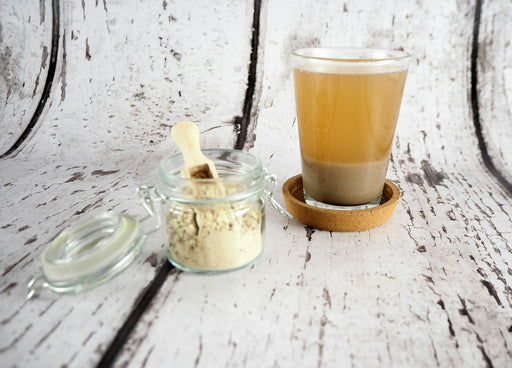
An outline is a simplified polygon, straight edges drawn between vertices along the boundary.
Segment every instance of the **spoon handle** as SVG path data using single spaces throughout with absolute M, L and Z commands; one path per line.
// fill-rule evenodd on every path
M 218 174 L 214 165 L 213 162 L 204 156 L 200 149 L 199 132 L 197 125 L 190 121 L 182 121 L 173 126 L 171 130 L 171 134 L 172 138 L 184 156 L 184 164 L 182 172 L 185 177 L 203 177 L 218 178 Z

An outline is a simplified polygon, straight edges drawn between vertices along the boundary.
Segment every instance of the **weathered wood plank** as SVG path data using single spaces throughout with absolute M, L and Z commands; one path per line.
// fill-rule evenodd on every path
M 252 117 L 245 148 L 260 156 L 270 171 L 279 175 L 280 183 L 300 170 L 292 84 L 287 58 L 290 50 L 300 46 L 327 44 L 404 48 L 414 54 L 388 176 L 399 184 L 404 194 L 393 218 L 382 227 L 366 232 L 342 234 L 319 231 L 285 219 L 268 208 L 266 253 L 253 268 L 209 278 L 172 272 L 118 357 L 117 366 L 215 365 L 386 366 L 506 366 L 512 358 L 512 251 L 512 200 L 483 165 L 472 119 L 470 59 L 475 5 L 450 1 L 441 3 L 399 3 L 385 7 L 372 1 L 316 4 L 292 1 L 262 3 L 257 72 Z M 160 4 L 72 3 L 64 5 L 59 77 L 48 114 L 34 136 L 16 156 L 0 161 L 1 196 L 0 227 L 2 232 L 0 297 L 0 359 L 8 365 L 95 365 L 155 274 L 166 253 L 163 234 L 153 237 L 130 271 L 92 292 L 78 296 L 57 298 L 48 293 L 29 303 L 23 302 L 24 282 L 39 269 L 38 257 L 47 242 L 60 230 L 82 215 L 109 209 L 143 215 L 133 193 L 136 185 L 153 181 L 158 160 L 174 149 L 168 138 L 169 123 L 187 116 L 201 123 L 203 145 L 232 147 L 237 140 L 231 123 L 241 114 L 247 76 L 252 8 L 246 4 L 172 4 L 165 1 Z
M 31 302 L 24 302 L 25 282 L 40 271 L 39 258 L 44 248 L 55 235 L 78 218 L 108 210 L 127 212 L 140 217 L 144 214 L 135 193 L 137 185 L 155 183 L 158 161 L 177 150 L 170 142 L 169 128 L 175 122 L 187 118 L 197 121 L 202 131 L 202 145 L 207 146 L 233 146 L 237 136 L 233 121 L 241 114 L 245 95 L 250 49 L 252 5 L 238 2 L 192 2 L 177 4 L 165 1 L 159 3 L 142 1 L 130 4 L 105 2 L 66 2 L 61 4 L 61 35 L 56 79 L 45 117 L 39 123 L 34 135 L 13 155 L 0 161 L 1 212 L 0 285 L 0 361 L 6 366 L 88 366 L 97 363 L 114 336 L 155 276 L 166 255 L 162 234 L 151 236 L 141 255 L 129 270 L 106 285 L 82 295 L 59 297 L 47 292 Z
M 497 1 L 489 2 L 485 1 L 482 5 L 482 9 L 478 44 L 477 85 L 480 123 L 484 142 L 492 163 L 512 188 L 512 148 L 510 144 L 512 140 L 512 25 L 512 4 L 508 1 Z
M 208 278 L 185 274 L 171 276 L 134 332 L 117 362 L 118 366 L 160 366 L 170 361 L 179 366 L 206 366 L 213 361 L 220 366 L 466 366 L 506 366 L 512 360 L 512 270 L 512 232 L 512 200 L 487 170 L 482 162 L 472 119 L 470 60 L 475 6 L 454 1 L 436 2 L 402 2 L 383 6 L 370 2 L 318 3 L 291 2 L 263 2 L 255 104 L 246 148 L 261 157 L 269 171 L 278 174 L 281 185 L 287 177 L 300 172 L 299 153 L 288 53 L 295 47 L 322 45 L 347 45 L 402 48 L 412 53 L 413 58 L 399 121 L 388 177 L 398 183 L 404 195 L 391 221 L 378 228 L 358 233 L 331 233 L 308 228 L 283 218 L 269 208 L 266 253 L 252 269 Z
M 0 130 L 0 155 L 8 151 L 15 143 L 27 127 L 41 97 L 45 83 L 50 61 L 52 34 L 52 15 L 51 2 L 33 0 L 29 2 L 4 1 L 0 2 Z

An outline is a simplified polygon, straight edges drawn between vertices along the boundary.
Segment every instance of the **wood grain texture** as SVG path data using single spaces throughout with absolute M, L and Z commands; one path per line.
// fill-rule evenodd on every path
M 13 156 L 0 160 L 1 229 L 0 270 L 0 361 L 8 366 L 93 366 L 99 363 L 144 298 L 146 310 L 109 357 L 117 367 L 206 366 L 344 366 L 499 367 L 511 365 L 512 350 L 512 198 L 484 163 L 473 118 L 471 60 L 475 16 L 480 15 L 480 47 L 478 83 L 480 121 L 491 159 L 506 174 L 510 168 L 497 163 L 509 156 L 504 139 L 511 119 L 505 108 L 491 103 L 508 91 L 507 1 L 477 3 L 452 0 L 440 2 L 362 2 L 256 1 L 258 27 L 255 33 L 252 2 L 152 2 L 140 1 L 128 4 L 115 1 L 61 3 L 61 33 L 57 74 L 47 112 L 30 137 Z M 266 251 L 252 268 L 209 277 L 171 271 L 149 302 L 145 298 L 155 281 L 167 273 L 161 266 L 167 252 L 164 233 L 153 235 L 133 267 L 107 284 L 82 295 L 58 297 L 47 292 L 31 302 L 24 302 L 25 282 L 40 270 L 39 257 L 47 242 L 75 219 L 105 210 L 144 215 L 133 191 L 138 184 L 153 184 L 159 159 L 177 150 L 169 141 L 169 128 L 176 120 L 189 119 L 199 122 L 203 147 L 232 147 L 239 145 L 260 157 L 268 171 L 277 175 L 280 183 L 301 171 L 292 79 L 288 56 L 291 49 L 319 45 L 360 46 L 404 49 L 413 55 L 387 177 L 403 191 L 393 218 L 374 230 L 352 233 L 333 233 L 306 227 L 267 208 Z M 250 57 L 254 36 L 258 37 L 256 54 Z M 249 122 L 241 140 L 239 122 Z M 484 67 L 503 55 L 496 68 Z M 499 88 L 491 81 L 504 79 Z M 278 187 L 277 200 L 283 202 Z
M 107 285 L 81 295 L 59 297 L 47 291 L 28 303 L 24 299 L 26 282 L 41 271 L 40 256 L 47 244 L 63 229 L 77 219 L 104 211 L 127 212 L 141 218 L 144 212 L 135 192 L 137 185 L 155 183 L 158 161 L 178 150 L 170 141 L 170 126 L 179 120 L 190 119 L 198 122 L 202 135 L 202 144 L 209 147 L 232 146 L 238 137 L 232 120 L 241 113 L 245 95 L 249 57 L 252 8 L 250 4 L 213 2 L 207 7 L 195 1 L 179 6 L 170 2 L 136 2 L 127 6 L 122 2 L 84 2 L 61 2 L 61 34 L 56 78 L 44 118 L 40 120 L 33 133 L 14 154 L 0 161 L 0 190 L 2 201 L 0 216 L 0 271 L 2 275 L 0 282 L 0 360 L 3 366 L 89 366 L 97 363 L 129 314 L 138 304 L 166 257 L 162 233 L 151 236 L 140 256 L 130 270 Z
M 0 155 L 8 151 L 14 144 L 27 127 L 40 99 L 47 76 L 50 59 L 52 19 L 50 2 L 32 0 L 27 2 L 5 1 L 0 2 L 0 125 L 2 133 L 0 135 Z
M 485 1 L 482 6 L 479 37 L 478 42 L 478 61 L 477 65 L 478 79 L 478 97 L 480 117 L 483 137 L 492 162 L 512 189 L 512 148 L 510 144 L 512 140 L 512 51 L 511 47 L 512 37 L 512 4 L 508 1 Z
M 470 59 L 475 5 L 451 1 L 440 3 L 399 3 L 382 7 L 375 13 L 376 4 L 359 2 L 327 3 L 317 6 L 303 2 L 263 2 L 255 102 L 246 148 L 261 157 L 269 171 L 277 174 L 281 183 L 300 171 L 298 141 L 288 54 L 293 48 L 320 45 L 347 45 L 402 48 L 413 55 L 388 177 L 398 183 L 404 193 L 396 213 L 389 222 L 374 230 L 357 233 L 332 233 L 305 227 L 268 209 L 266 254 L 254 267 L 237 273 L 205 278 L 186 274 L 175 275 L 163 286 L 152 307 L 137 327 L 118 360 L 117 366 L 159 366 L 169 362 L 182 366 L 209 366 L 213 361 L 218 366 L 475 366 L 505 366 L 512 360 L 511 229 L 512 202 L 482 162 L 472 120 L 470 94 Z

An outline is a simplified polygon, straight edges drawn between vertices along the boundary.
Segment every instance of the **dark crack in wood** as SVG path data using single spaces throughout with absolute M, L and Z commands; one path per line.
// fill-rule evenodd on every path
M 45 82 L 42 94 L 34 113 L 25 129 L 13 145 L 13 146 L 0 156 L 1 159 L 10 155 L 15 152 L 28 137 L 37 123 L 45 107 L 50 95 L 56 69 L 60 34 L 60 0 L 52 0 L 52 39 L 50 55 L 50 59 L 47 76 Z
M 493 296 L 499 306 L 503 306 L 501 301 L 498 296 L 497 292 L 492 283 L 486 280 L 481 280 L 481 282 L 486 288 L 491 296 Z
M 256 78 L 259 42 L 260 21 L 261 1 L 259 0 L 254 0 L 254 6 L 252 28 L 250 61 L 247 86 L 243 108 L 243 117 L 236 116 L 234 121 L 235 129 L 237 133 L 237 137 L 234 149 L 243 149 L 246 141 L 248 129 L 251 121 L 251 114 L 256 83 Z
M 483 133 L 479 108 L 478 83 L 478 68 L 479 46 L 479 42 L 480 18 L 482 10 L 482 0 L 476 0 L 475 13 L 473 31 L 473 35 L 471 55 L 471 102 L 473 118 L 473 123 L 475 127 L 475 132 L 478 142 L 479 149 L 481 153 L 482 159 L 484 164 L 488 170 L 497 180 L 500 185 L 508 195 L 512 196 L 512 183 L 510 183 L 496 167 L 488 152 L 487 145 Z
M 166 259 L 159 269 L 155 277 L 147 287 L 141 294 L 134 308 L 106 350 L 98 364 L 97 367 L 111 367 L 119 353 L 128 339 L 131 333 L 139 321 L 141 317 L 148 308 L 167 278 L 171 271 L 180 272 L 172 266 Z
M 480 345 L 478 346 L 481 352 L 487 368 L 493 368 L 494 366 L 491 360 L 485 350 L 483 346 L 484 345 Z

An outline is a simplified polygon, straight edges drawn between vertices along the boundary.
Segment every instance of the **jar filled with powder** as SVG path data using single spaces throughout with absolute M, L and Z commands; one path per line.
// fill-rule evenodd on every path
M 215 179 L 195 178 L 186 178 L 181 175 L 184 159 L 181 153 L 163 160 L 159 166 L 159 173 L 155 191 L 162 201 L 162 221 L 165 225 L 168 238 L 168 258 L 173 265 L 181 270 L 195 272 L 220 272 L 238 269 L 251 264 L 261 255 L 263 248 L 265 206 L 264 201 L 266 184 L 268 180 L 260 160 L 247 152 L 225 149 L 211 149 L 203 151 L 204 155 L 214 163 L 219 177 Z

